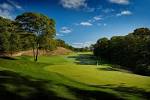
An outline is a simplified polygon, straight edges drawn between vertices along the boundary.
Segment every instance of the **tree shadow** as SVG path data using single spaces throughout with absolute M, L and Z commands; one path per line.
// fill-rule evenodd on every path
M 147 92 L 142 89 L 141 89 L 134 87 L 125 87 L 124 84 L 122 84 L 118 86 L 114 86 L 110 84 L 104 85 L 94 86 L 92 85 L 82 84 L 90 87 L 94 87 L 100 90 L 92 90 L 82 89 L 71 85 L 61 84 L 63 83 L 58 84 L 54 84 L 54 82 L 50 81 L 33 78 L 28 76 L 24 76 L 18 73 L 10 71 L 2 70 L 4 71 L 0 71 L 0 99 L 3 100 L 70 100 L 66 98 L 58 96 L 59 95 L 50 89 L 48 89 L 53 87 L 53 85 L 57 85 L 59 87 L 63 86 L 64 87 L 78 99 L 75 100 L 126 100 L 124 99 L 123 99 L 124 95 L 122 95 L 122 97 L 117 96 L 112 93 L 101 91 L 101 89 L 113 89 L 111 90 L 116 91 L 119 93 L 135 95 L 135 94 L 138 96 L 147 100 L 150 98 L 150 92 Z M 67 79 L 70 81 L 73 81 L 71 80 Z
M 69 90 L 73 92 L 76 97 L 80 99 L 78 100 L 126 100 L 113 94 L 101 91 L 95 90 L 89 90 L 79 89 L 72 87 L 66 86 Z
M 106 62 L 102 61 L 98 61 L 97 63 L 96 57 L 91 54 L 79 54 L 76 56 L 70 56 L 67 58 L 74 58 L 75 59 L 75 63 L 81 65 L 96 65 L 98 62 L 99 66 L 100 64 L 104 64 Z
M 97 68 L 98 70 L 109 71 L 120 71 L 120 70 L 115 68 L 109 67 L 105 68 Z
M 111 67 L 101 68 L 97 68 L 98 70 L 111 71 L 119 71 L 128 73 L 132 73 L 132 71 L 131 71 L 125 67 L 113 64 L 110 63 L 110 62 L 103 60 L 105 59 L 97 60 L 97 58 L 91 54 L 79 54 L 76 56 L 68 56 L 68 58 L 72 58 L 75 59 L 75 63 L 79 65 L 98 65 L 99 66 L 100 65 L 109 66 Z
M 121 96 L 126 98 L 128 95 L 132 96 L 136 96 L 137 97 L 142 99 L 140 100 L 149 100 L 150 96 L 150 91 L 147 91 L 141 88 L 133 87 L 129 87 L 125 86 L 125 83 L 121 83 L 120 85 L 111 85 L 113 84 L 102 85 L 92 86 L 95 87 L 105 89 L 112 89 L 114 91 L 118 92 Z
M 118 67 L 115 67 L 119 65 L 117 65 L 107 64 L 111 67 L 99 68 L 101 67 L 97 68 L 97 69 L 101 71 L 116 71 L 128 73 L 133 73 L 133 72 L 127 69 L 122 68 Z M 105 65 L 106 65 L 106 64 L 105 63 Z
M 36 79 L 28 76 L 24 76 L 18 73 L 10 71 L 2 70 L 4 71 L 0 71 L 0 99 L 3 100 L 69 100 L 69 99 L 61 97 L 60 97 L 54 92 L 47 88 L 52 88 L 46 86 L 47 84 L 52 85 L 54 84 L 50 81 L 47 81 L 39 79 Z M 96 91 L 84 90 L 74 87 L 62 84 L 57 84 L 57 86 L 62 86 L 66 88 L 77 98 L 79 98 L 75 100 L 101 100 L 99 99 L 106 100 L 124 100 L 119 98 L 116 96 L 112 95 L 112 94 L 99 91 Z
M 49 91 L 46 86 L 46 84 L 52 84 L 50 83 L 52 82 L 43 80 L 32 78 L 27 76 L 23 76 L 17 73 L 10 71 L 3 70 L 5 71 L 0 71 L 0 99 L 3 100 L 66 100 L 65 98 L 59 97 L 52 91 Z
M 15 58 L 7 56 L 0 56 L 1 59 L 12 60 L 17 60 Z
M 150 92 L 146 91 L 143 89 L 135 87 L 128 87 L 120 85 L 121 86 L 118 86 L 114 88 L 112 88 L 113 90 L 126 94 L 127 93 L 133 95 L 135 95 L 145 100 L 149 100 L 150 98 Z

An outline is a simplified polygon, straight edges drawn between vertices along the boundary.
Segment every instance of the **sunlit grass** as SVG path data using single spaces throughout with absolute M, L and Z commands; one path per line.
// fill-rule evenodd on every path
M 66 76 L 74 80 L 85 83 L 91 85 L 109 85 L 107 84 L 114 86 L 123 85 L 129 87 L 135 87 L 144 89 L 150 91 L 150 77 L 143 76 L 127 73 L 116 71 L 107 71 L 101 70 L 101 67 L 105 68 L 104 67 L 106 66 L 100 66 L 98 67 L 90 65 L 87 66 L 83 65 L 60 65 L 62 66 L 54 65 L 56 66 L 51 66 L 45 67 L 45 71 L 46 70 L 53 72 L 56 72 Z M 107 65 L 106 67 L 108 67 Z
M 112 94 L 120 98 L 121 97 L 131 100 L 141 100 L 140 91 L 150 92 L 150 77 L 146 76 L 143 76 L 125 72 L 114 70 L 106 70 L 110 68 L 111 68 L 111 64 L 99 64 L 98 67 L 95 60 L 84 57 L 80 59 L 80 58 L 81 57 L 75 58 L 81 54 L 91 54 L 89 53 L 74 53 L 67 56 L 40 56 L 38 62 L 34 62 L 32 57 L 26 56 L 16 57 L 16 60 L 0 59 L 0 71 L 9 71 L 17 73 L 27 78 L 27 77 L 32 78 L 31 80 L 33 81 L 38 79 L 46 81 L 48 81 L 49 82 L 43 84 L 45 84 L 45 89 L 55 92 L 58 97 L 62 97 L 68 99 L 75 99 L 79 100 L 80 98 L 81 97 L 77 97 L 74 93 L 75 91 L 82 97 L 83 94 L 78 93 L 77 90 L 82 91 L 86 93 L 93 91 L 92 93 L 94 93 L 94 91 L 107 93 Z M 18 87 L 8 83 L 3 85 L 9 89 L 7 90 L 15 91 L 20 88 L 26 92 L 24 92 L 19 95 L 26 95 L 30 94 L 26 91 L 36 91 L 24 85 L 22 87 Z M 119 91 L 114 89 L 122 89 L 120 88 L 126 89 Z M 76 89 L 72 91 L 70 89 Z M 92 94 L 91 97 L 92 99 Z

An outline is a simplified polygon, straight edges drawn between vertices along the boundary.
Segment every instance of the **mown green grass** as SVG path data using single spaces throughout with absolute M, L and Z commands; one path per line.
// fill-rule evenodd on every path
M 143 76 L 125 72 L 118 70 L 113 70 L 110 63 L 109 64 L 101 63 L 97 66 L 96 62 L 93 58 L 89 58 L 91 57 L 90 53 L 75 53 L 70 55 L 60 56 L 40 56 L 38 62 L 34 62 L 32 57 L 26 56 L 17 57 L 13 60 L 5 59 L 0 59 L 0 81 L 0 86 L 2 87 L 0 91 L 0 97 L 6 97 L 3 95 L 1 95 L 1 92 L 11 93 L 10 97 L 14 93 L 22 99 L 27 98 L 32 100 L 31 93 L 38 97 L 36 100 L 44 99 L 46 97 L 57 100 L 63 99 L 76 100 L 100 100 L 98 99 L 107 100 L 105 99 L 119 100 L 120 98 L 128 100 L 148 100 L 150 91 L 150 77 L 146 76 Z M 112 70 L 108 70 L 108 69 L 112 69 Z M 42 96 L 41 98 L 40 93 Z
M 104 85 L 108 84 L 114 86 L 123 84 L 124 86 L 133 87 L 142 88 L 150 91 L 150 86 L 149 88 L 150 82 L 150 78 L 145 76 L 141 76 L 133 74 L 127 73 L 116 71 L 104 71 L 99 69 L 101 69 L 100 67 L 102 66 L 97 67 L 89 65 L 86 66 L 82 65 L 74 65 L 70 66 L 62 65 L 61 66 L 55 65 L 56 66 L 51 66 L 45 67 L 45 70 L 49 70 L 51 72 L 56 72 L 66 76 L 74 80 L 85 83 L 91 85 Z M 102 67 L 104 67 L 103 65 Z

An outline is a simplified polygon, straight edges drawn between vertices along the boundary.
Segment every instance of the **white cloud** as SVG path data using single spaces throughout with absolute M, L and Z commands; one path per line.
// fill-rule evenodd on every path
M 6 9 L 10 11 L 11 10 L 13 9 L 12 5 L 11 5 L 7 3 L 4 3 L 0 4 L 0 9 L 5 10 L 6 10 Z
M 105 23 L 97 23 L 97 26 L 101 26 L 106 27 L 108 25 Z
M 96 16 L 92 18 L 97 21 L 99 20 L 102 20 L 102 17 L 100 16 Z
M 0 9 L 0 16 L 4 18 L 13 19 L 13 17 L 8 10 L 4 10 Z
M 85 26 L 92 26 L 93 24 L 89 22 L 81 22 L 80 25 Z
M 56 32 L 56 36 L 63 37 L 65 35 L 57 33 Z
M 96 15 L 98 16 L 95 16 L 92 18 L 86 21 L 82 21 L 79 23 L 75 23 L 76 26 L 80 25 L 81 26 L 92 26 L 96 23 L 95 22 L 99 21 L 103 19 L 101 15 Z
M 18 3 L 10 0 L 7 0 L 11 5 L 18 9 L 23 9 Z
M 128 10 L 124 10 L 126 11 L 122 11 L 119 13 L 115 15 L 117 16 L 123 16 L 132 15 L 132 12 Z
M 61 0 L 60 3 L 64 8 L 68 8 L 77 9 L 81 7 L 87 7 L 87 5 L 86 0 Z
M 73 45 L 82 45 L 84 43 L 73 43 Z
M 8 3 L 5 2 L 0 4 L 0 16 L 5 17 L 3 18 L 13 19 L 14 17 L 14 16 L 13 12 L 17 9 L 18 11 L 18 9 L 22 9 L 23 8 L 16 3 L 12 1 L 8 0 L 6 0 L 7 2 Z
M 80 48 L 84 47 L 84 45 L 83 47 L 84 43 L 72 43 L 72 46 L 76 48 Z
M 95 16 L 87 21 L 88 23 L 93 24 L 93 23 L 104 19 L 102 17 L 101 15 L 96 15 L 98 16 Z
M 109 2 L 117 4 L 128 5 L 130 3 L 129 0 L 109 0 Z
M 88 47 L 92 44 L 94 44 L 94 42 L 92 41 L 86 41 L 88 42 L 84 42 L 72 43 L 72 47 L 73 46 L 77 48 Z
M 72 31 L 73 30 L 68 27 L 62 27 L 60 31 L 62 33 L 71 33 Z
M 12 19 L 13 17 L 11 13 L 14 9 L 10 4 L 6 3 L 2 3 L 1 5 L 0 3 L 0 16 L 6 18 Z

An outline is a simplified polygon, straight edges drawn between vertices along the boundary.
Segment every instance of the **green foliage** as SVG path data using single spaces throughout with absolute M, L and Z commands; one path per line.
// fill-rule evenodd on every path
M 24 13 L 16 17 L 16 21 L 21 24 L 19 25 L 23 28 L 22 29 L 30 33 L 34 33 L 38 38 L 39 36 L 39 40 L 37 41 L 40 41 L 40 37 L 47 35 L 47 37 L 52 38 L 55 36 L 55 24 L 54 20 L 49 18 L 46 16 L 42 14 L 36 13 L 27 12 L 25 13 Z
M 10 44 L 10 51 L 15 51 L 20 50 L 20 38 L 18 34 L 10 34 L 9 41 L 9 42 L 13 44 Z
M 66 48 L 76 52 L 87 52 L 91 51 L 91 48 L 90 47 L 76 48 L 66 43 L 64 43 L 66 42 L 60 39 L 58 39 L 56 40 L 57 46 Z
M 33 47 L 34 59 L 36 61 L 37 61 L 38 55 L 38 49 L 41 48 L 48 49 L 50 48 L 49 44 L 50 45 L 49 43 L 50 39 L 54 38 L 55 34 L 55 23 L 53 19 L 51 19 L 44 15 L 39 13 L 35 13 L 28 12 L 24 13 L 16 17 L 16 23 L 17 21 L 20 25 L 20 26 L 22 29 L 23 30 L 29 33 L 33 33 L 35 36 L 35 40 L 34 38 L 35 43 Z M 35 47 L 36 51 L 34 49 Z
M 4 17 L 0 17 L 0 33 L 3 32 L 10 31 L 8 30 L 12 27 L 10 27 L 12 22 L 11 20 L 3 18 Z
M 150 65 L 150 60 L 149 62 L 150 56 L 150 36 L 150 30 L 147 28 L 139 28 L 141 29 L 136 29 L 134 32 L 129 34 L 130 35 L 122 36 L 115 36 L 110 39 L 110 40 L 106 38 L 99 39 L 95 45 L 94 51 L 94 55 L 98 57 L 100 57 L 114 63 L 119 64 L 125 66 L 130 69 L 137 73 L 145 75 L 150 75 L 150 71 L 148 67 L 146 67 Z
M 9 42 L 8 37 L 9 39 L 9 34 L 6 32 L 2 33 L 0 33 L 0 51 L 4 51 L 3 52 L 5 51 L 9 51 L 9 44 L 10 46 Z
M 68 44 L 63 40 L 59 39 L 56 40 L 56 45 L 59 47 L 63 47 L 74 51 L 75 49 L 75 48 Z
M 20 45 L 19 47 L 20 43 L 19 42 L 20 38 L 17 32 L 19 28 L 18 27 L 17 23 L 13 21 L 3 18 L 0 17 L 0 30 L 1 28 L 0 33 L 0 40 L 1 42 L 0 47 L 1 47 L 0 51 L 9 51 L 13 52 L 11 51 L 16 51 L 20 49 Z
M 14 21 L 0 17 L 0 51 L 3 52 L 11 52 L 11 54 L 16 51 L 33 49 L 34 53 L 34 55 L 38 56 L 38 49 L 52 50 L 56 48 L 57 44 L 55 38 L 54 40 L 55 34 L 55 21 L 52 19 L 42 14 L 36 13 L 28 13 L 26 12 L 16 17 L 16 20 Z M 36 51 L 34 50 L 37 49 Z

